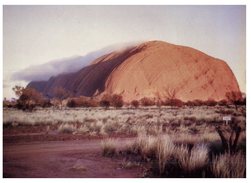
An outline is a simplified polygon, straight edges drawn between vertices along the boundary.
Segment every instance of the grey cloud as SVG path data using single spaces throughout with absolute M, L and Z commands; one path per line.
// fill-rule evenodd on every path
M 36 81 L 47 80 L 52 76 L 59 75 L 57 74 L 63 73 L 67 73 L 76 71 L 87 64 L 87 59 L 86 61 L 85 57 L 78 56 L 75 57 L 65 58 L 64 59 L 52 61 L 44 64 L 31 66 L 20 71 L 16 72 L 12 75 L 12 80 L 17 80 L 32 81 Z
M 13 80 L 21 80 L 29 82 L 32 81 L 39 81 L 48 80 L 50 77 L 58 75 L 58 74 L 75 72 L 79 70 L 90 63 L 90 62 L 103 55 L 113 51 L 116 50 L 124 48 L 130 47 L 136 44 L 137 43 L 123 43 L 125 44 L 114 45 L 92 52 L 84 56 L 77 56 L 51 61 L 44 64 L 37 65 L 31 66 L 29 67 L 14 73 L 11 78 Z

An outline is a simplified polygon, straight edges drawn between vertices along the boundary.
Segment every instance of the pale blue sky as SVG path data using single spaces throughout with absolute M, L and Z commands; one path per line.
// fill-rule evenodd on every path
M 189 46 L 202 51 L 209 55 L 225 60 L 229 64 L 235 75 L 242 91 L 246 89 L 245 71 L 246 67 L 246 10 L 245 6 L 193 6 L 188 6 L 4 6 L 3 38 L 4 44 L 4 96 L 9 98 L 14 95 L 11 91 L 11 87 L 16 84 L 26 84 L 28 81 L 19 81 L 11 79 L 13 73 L 34 65 L 44 64 L 52 60 L 75 56 L 79 55 L 83 56 L 89 52 L 101 49 L 110 45 L 116 45 L 122 43 L 155 40 L 160 40 L 175 44 Z

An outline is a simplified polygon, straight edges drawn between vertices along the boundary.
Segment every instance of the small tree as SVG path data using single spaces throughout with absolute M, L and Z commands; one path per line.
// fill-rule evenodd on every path
M 146 106 L 151 106 L 155 105 L 155 102 L 152 100 L 148 98 L 145 97 L 140 100 L 141 105 Z
M 68 99 L 67 106 L 70 107 L 77 107 L 76 101 L 74 99 L 70 99 L 69 101 Z
M 212 99 L 209 99 L 203 103 L 205 103 L 205 105 L 210 106 L 216 106 L 217 104 L 217 102 L 216 101 Z
M 180 100 L 178 99 L 168 99 L 163 103 L 168 106 L 182 107 L 184 103 Z
M 201 100 L 197 99 L 195 100 L 186 102 L 186 105 L 189 106 L 200 106 L 204 105 L 204 102 Z
M 87 98 L 83 98 L 81 101 L 81 106 L 84 107 L 97 107 L 98 105 L 97 101 L 93 99 Z
M 226 106 L 228 103 L 228 101 L 224 99 L 223 99 L 219 101 L 218 100 L 218 105 L 221 106 Z
M 137 100 L 133 100 L 131 103 L 131 104 L 134 108 L 138 108 L 139 106 L 139 101 Z
M 36 105 L 38 105 L 42 106 L 44 101 L 43 95 L 36 90 L 37 89 L 31 88 L 26 88 L 19 86 L 15 86 L 13 89 L 13 90 L 19 99 L 17 101 L 17 107 L 21 109 L 26 110 L 32 111 Z
M 117 108 L 118 108 L 122 107 L 124 103 L 123 100 L 122 96 L 120 95 L 114 94 L 113 96 L 112 94 L 111 101 L 112 105 Z
M 100 101 L 100 106 L 105 107 L 107 109 L 110 107 L 111 103 L 111 97 L 108 95 L 104 95 Z

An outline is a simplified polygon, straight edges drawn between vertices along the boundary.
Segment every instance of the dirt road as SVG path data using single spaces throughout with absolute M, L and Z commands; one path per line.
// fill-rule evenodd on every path
M 3 174 L 4 177 L 36 177 L 45 178 L 49 177 L 51 178 L 58 177 L 62 178 L 73 177 L 100 178 L 111 177 L 140 177 L 141 173 L 140 167 L 127 168 L 123 168 L 122 163 L 124 160 L 121 158 L 111 158 L 103 157 L 100 142 L 102 141 L 95 139 L 97 140 L 79 140 L 57 141 L 34 142 L 12 143 L 4 143 Z M 118 139 L 118 145 L 120 146 L 131 139 L 125 138 L 123 139 Z

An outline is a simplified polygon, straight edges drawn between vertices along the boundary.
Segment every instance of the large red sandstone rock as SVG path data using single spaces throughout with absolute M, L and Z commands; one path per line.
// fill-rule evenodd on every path
M 104 94 L 121 94 L 126 102 L 135 99 L 140 99 L 144 97 L 157 98 L 163 99 L 173 97 L 180 99 L 184 101 L 199 99 L 204 100 L 212 99 L 217 100 L 225 99 L 226 92 L 235 91 L 240 91 L 237 81 L 233 73 L 227 64 L 223 61 L 212 57 L 192 48 L 175 45 L 160 41 L 150 41 L 135 47 L 120 51 L 116 51 L 101 57 L 94 61 L 88 66 L 75 73 L 61 75 L 54 77 L 47 81 L 37 82 L 32 82 L 27 86 L 35 88 L 47 95 L 51 96 L 54 87 L 58 86 L 62 86 L 76 95 L 93 96 L 101 96 Z

